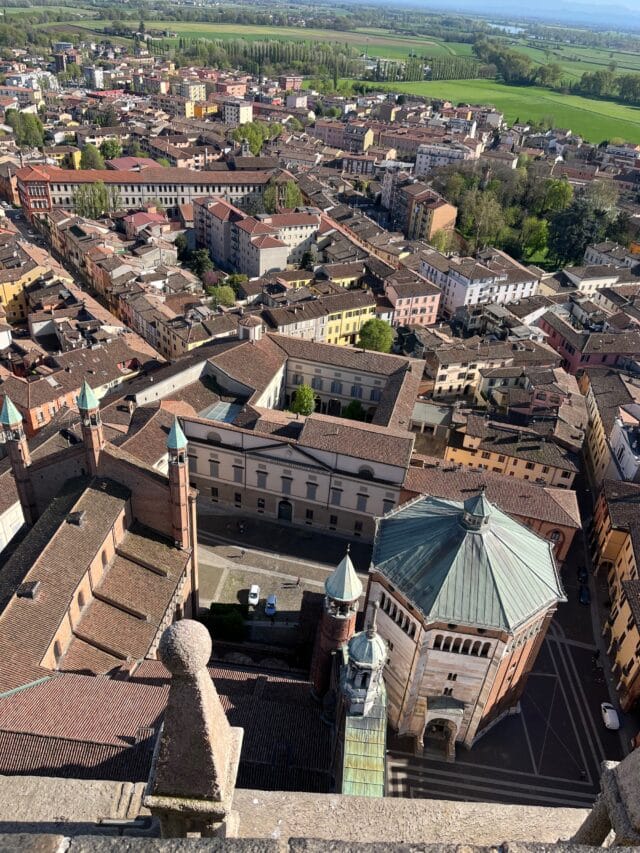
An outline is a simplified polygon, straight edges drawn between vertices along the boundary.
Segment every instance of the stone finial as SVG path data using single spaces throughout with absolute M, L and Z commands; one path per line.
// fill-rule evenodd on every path
M 175 623 L 165 630 L 158 647 L 158 655 L 172 675 L 170 689 L 163 727 L 147 788 L 145 805 L 160 818 L 163 837 L 186 837 L 187 833 L 199 833 L 203 836 L 219 835 L 229 837 L 235 834 L 231 807 L 240 755 L 243 729 L 230 727 L 207 667 L 212 648 L 210 635 L 202 624 L 186 619 Z
M 588 816 L 570 841 L 576 844 L 602 846 L 612 830 L 615 836 L 611 846 L 640 846 L 640 750 L 636 749 L 620 762 L 603 762 L 600 780 L 600 792 Z

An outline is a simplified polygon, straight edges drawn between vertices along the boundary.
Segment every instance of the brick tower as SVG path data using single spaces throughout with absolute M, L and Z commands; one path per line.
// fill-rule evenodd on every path
M 99 407 L 99 403 L 93 391 L 85 378 L 77 402 L 81 418 L 81 425 L 83 441 L 87 462 L 91 475 L 96 476 L 100 454 L 104 446 L 104 439 Z
M 0 418 L 3 438 L 7 445 L 7 449 L 25 521 L 29 525 L 33 525 L 38 516 L 30 469 L 31 459 L 26 437 L 23 427 L 22 416 L 8 396 L 5 395 Z
M 181 427 L 177 417 L 175 417 L 167 440 L 168 456 L 168 470 L 170 490 L 172 529 L 172 535 L 177 547 L 185 549 L 190 546 L 189 528 L 190 524 L 189 511 L 189 491 L 187 449 L 187 440 Z
M 332 652 L 336 650 L 349 641 L 354 634 L 359 600 L 363 590 L 361 582 L 356 573 L 349 555 L 349 546 L 347 552 L 335 571 L 325 580 L 325 600 L 316 638 L 311 667 L 311 677 L 313 684 L 313 693 L 316 698 L 322 698 L 328 690 L 330 681 Z

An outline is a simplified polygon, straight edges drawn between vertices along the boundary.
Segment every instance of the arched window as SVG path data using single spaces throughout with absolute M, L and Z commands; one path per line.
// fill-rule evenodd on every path
M 384 593 L 381 593 L 380 600 L 380 608 L 384 610 L 385 603 L 386 599 L 386 597 Z
M 472 655 L 477 656 L 479 655 L 479 653 L 481 645 L 480 641 L 476 641 L 473 645 L 471 652 Z
M 107 551 L 103 549 L 101 556 L 102 564 L 103 568 L 107 567 L 108 560 L 106 552 Z
M 374 470 L 369 466 L 361 466 L 358 470 L 358 476 L 361 478 L 371 480 L 374 478 Z
M 397 612 L 397 608 L 395 604 L 392 604 L 391 606 L 390 615 L 394 620 Z
M 207 442 L 215 444 L 221 444 L 222 442 L 221 436 L 218 432 L 214 431 L 210 431 L 207 435 Z
M 456 638 L 453 643 L 452 650 L 455 653 L 459 653 L 462 642 L 462 638 Z
M 54 656 L 56 664 L 58 664 L 60 659 L 62 655 L 62 648 L 60 643 L 57 639 L 54 643 Z
M 461 653 L 467 655 L 469 654 L 469 652 L 471 644 L 471 640 L 467 639 L 463 642 L 461 649 Z
M 443 636 L 439 634 L 435 637 L 434 641 L 433 648 L 438 650 L 442 648 Z
M 80 609 L 84 608 L 86 602 L 85 598 L 84 593 L 81 589 L 78 596 L 78 604 Z
M 487 642 L 483 644 L 481 652 L 481 656 L 483 657 L 487 657 L 489 653 L 491 646 L 491 644 Z
M 416 633 L 416 624 L 412 623 L 409 628 L 409 634 L 410 638 L 414 638 Z
M 452 637 L 447 637 L 444 639 L 443 646 L 443 651 L 447 651 L 447 652 L 451 650 L 452 641 Z

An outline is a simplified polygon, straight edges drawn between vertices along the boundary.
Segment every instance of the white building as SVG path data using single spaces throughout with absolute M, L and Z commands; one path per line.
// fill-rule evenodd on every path
M 434 250 L 427 250 L 422 253 L 420 273 L 440 287 L 443 293 L 439 309 L 446 317 L 453 318 L 458 310 L 464 307 L 487 303 L 505 304 L 537 294 L 540 280 L 536 273 L 522 265 L 500 250 L 488 249 L 478 253 L 476 258 L 448 257 Z
M 225 124 L 234 127 L 248 123 L 253 120 L 253 106 L 251 102 L 246 101 L 239 99 L 229 99 L 224 101 L 223 106 L 223 120 Z
M 428 143 L 420 145 L 417 150 L 415 172 L 418 177 L 426 175 L 434 169 L 476 158 L 476 152 L 470 147 L 459 142 L 453 143 Z

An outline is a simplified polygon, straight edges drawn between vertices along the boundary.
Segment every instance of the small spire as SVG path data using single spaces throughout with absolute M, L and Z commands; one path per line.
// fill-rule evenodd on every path
M 22 424 L 22 416 L 11 400 L 8 395 L 5 395 L 2 410 L 0 414 L 0 421 L 3 427 L 13 426 Z
M 85 378 L 83 382 L 79 396 L 77 398 L 77 404 L 79 409 L 83 411 L 89 411 L 99 409 L 99 403 L 91 387 Z
M 167 440 L 167 448 L 170 450 L 176 450 L 185 449 L 187 446 L 187 439 L 181 427 L 177 416 L 174 416 L 174 420 Z
M 372 615 L 371 620 L 367 628 L 366 634 L 368 639 L 372 639 L 376 636 L 377 632 L 377 616 L 378 610 L 380 606 L 380 602 L 378 600 L 373 603 L 373 611 Z

